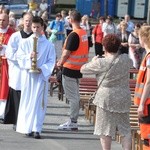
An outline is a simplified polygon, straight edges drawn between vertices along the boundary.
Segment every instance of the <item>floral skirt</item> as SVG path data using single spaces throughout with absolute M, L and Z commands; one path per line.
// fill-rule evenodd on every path
M 115 136 L 117 132 L 122 136 L 124 136 L 130 133 L 131 133 L 130 123 L 129 118 L 129 113 L 121 113 L 111 112 L 107 110 L 105 110 L 97 106 L 96 115 L 96 120 L 94 133 L 95 135 L 104 136 L 112 136 L 110 137 L 115 138 Z

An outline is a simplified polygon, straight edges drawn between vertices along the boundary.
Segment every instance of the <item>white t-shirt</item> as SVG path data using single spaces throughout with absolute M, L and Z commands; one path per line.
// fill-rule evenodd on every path
M 148 58 L 146 62 L 146 65 L 149 69 L 150 67 L 150 58 Z
M 46 11 L 48 7 L 47 3 L 41 3 L 40 6 L 40 10 L 42 11 Z
M 116 34 L 117 33 L 117 29 L 115 24 L 113 23 L 111 24 L 103 23 L 102 30 L 104 32 L 104 36 L 108 35 L 106 34 L 111 34 L 115 33 Z

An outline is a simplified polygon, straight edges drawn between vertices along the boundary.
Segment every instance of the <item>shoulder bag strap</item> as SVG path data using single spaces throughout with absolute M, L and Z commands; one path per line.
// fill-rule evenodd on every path
M 109 68 L 104 75 L 101 81 L 98 86 L 97 90 L 92 94 L 90 100 L 89 98 L 89 103 L 93 102 L 93 101 L 98 90 L 100 86 L 105 78 L 107 74 L 110 70 L 114 64 L 115 61 L 118 56 L 118 53 L 112 61 Z

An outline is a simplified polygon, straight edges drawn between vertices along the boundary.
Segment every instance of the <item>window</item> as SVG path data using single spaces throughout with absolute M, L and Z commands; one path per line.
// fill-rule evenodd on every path
M 0 0 L 0 4 L 8 4 L 8 0 Z
M 0 0 L 0 4 L 10 5 L 19 4 L 27 4 L 27 0 Z
M 14 4 L 27 4 L 27 0 L 11 0 L 7 3 L 11 5 Z

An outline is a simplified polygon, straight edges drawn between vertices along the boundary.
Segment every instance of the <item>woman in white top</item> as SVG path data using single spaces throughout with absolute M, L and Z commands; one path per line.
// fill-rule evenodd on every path
M 116 34 L 117 33 L 117 29 L 115 23 L 114 25 L 113 18 L 111 16 L 107 16 L 105 23 L 103 23 L 102 31 L 104 32 L 104 36 L 106 36 L 108 34 Z
M 44 11 L 47 11 L 48 5 L 45 0 L 42 0 L 39 6 L 39 10 L 40 9 L 38 13 L 38 16 L 41 16 Z
M 136 24 L 133 32 L 131 32 L 131 35 L 130 33 L 128 41 L 129 47 L 129 56 L 132 60 L 133 62 L 133 66 L 137 69 L 139 69 L 142 57 L 142 51 L 141 46 L 139 40 L 139 30 L 141 26 L 140 24 Z
M 91 38 L 91 25 L 89 21 L 89 17 L 86 15 L 84 15 L 81 20 L 80 27 L 86 31 L 87 33 L 88 39 L 88 43 L 89 47 L 93 46 L 90 44 L 92 43 Z

